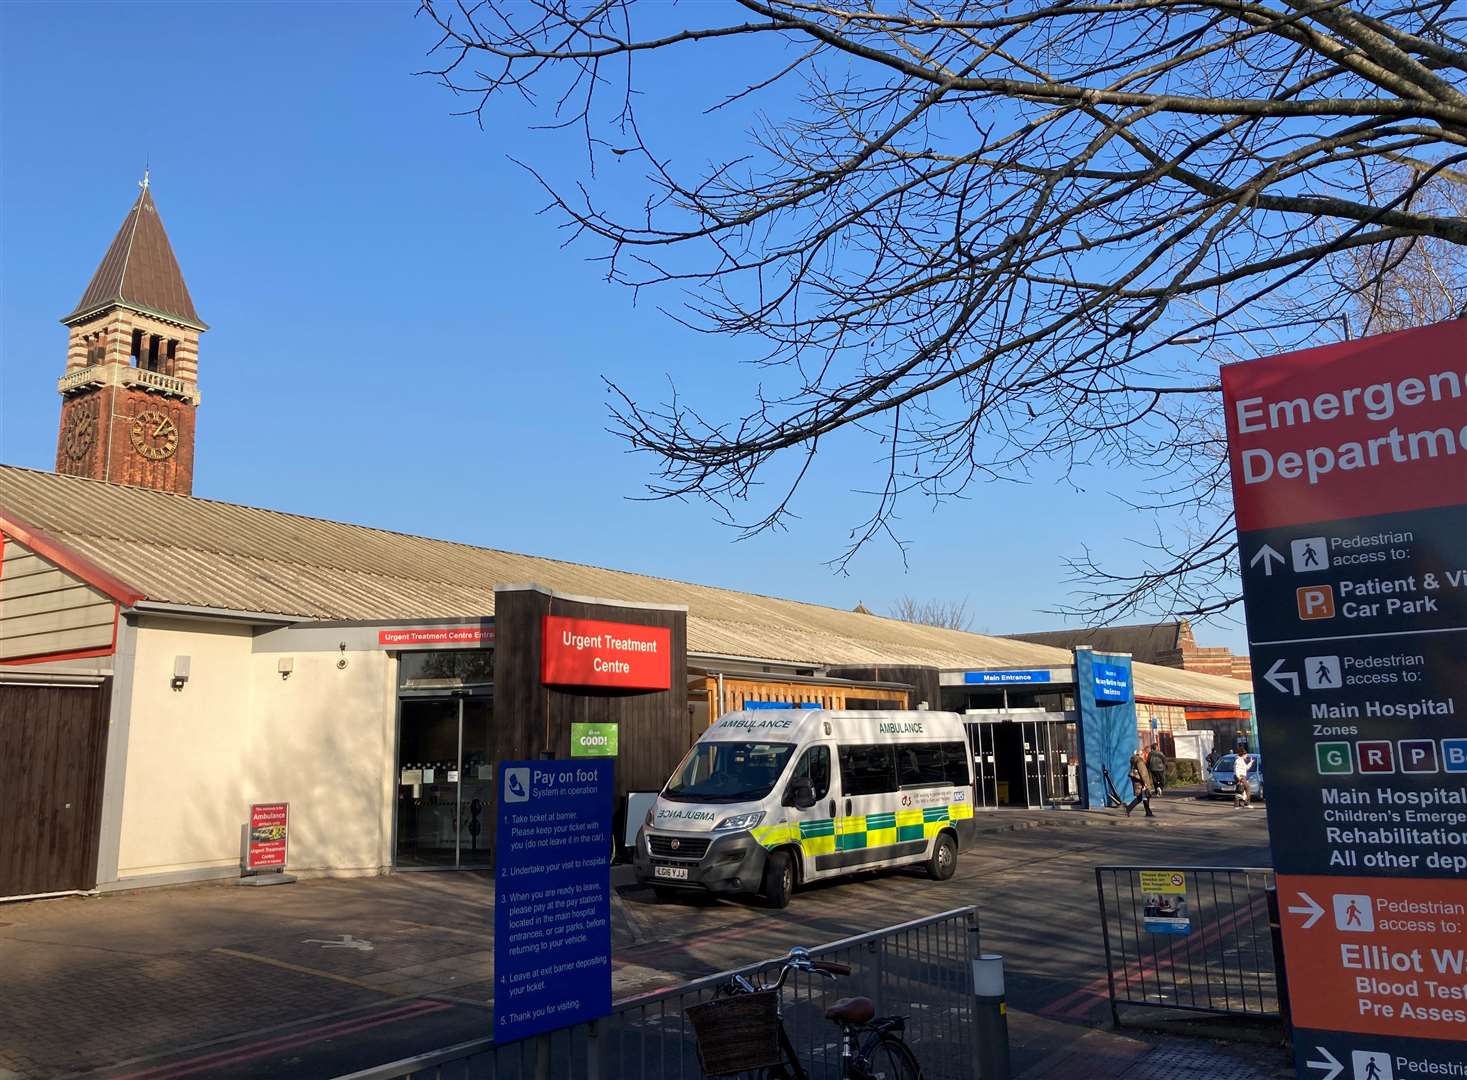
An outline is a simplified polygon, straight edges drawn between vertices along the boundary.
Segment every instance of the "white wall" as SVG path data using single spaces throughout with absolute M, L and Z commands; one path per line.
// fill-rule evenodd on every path
M 246 624 L 148 616 L 139 621 L 124 784 L 117 875 L 119 880 L 164 874 L 225 872 L 239 865 L 240 830 L 251 802 L 288 801 L 291 807 L 289 869 L 370 873 L 389 865 L 395 746 L 395 664 L 382 650 L 296 653 L 288 680 L 278 674 L 279 653 L 254 652 L 254 630 Z M 182 690 L 169 686 L 177 655 L 190 656 L 190 678 Z
M 277 670 L 282 653 L 259 653 L 253 657 L 254 715 L 246 771 L 245 801 L 289 801 L 291 805 L 290 869 L 370 870 L 390 865 L 390 831 L 395 791 L 395 665 L 383 650 L 367 652 L 315 652 L 288 654 L 295 670 L 284 680 Z
M 241 624 L 147 618 L 138 625 L 118 858 L 118 878 L 229 866 L 238 863 L 240 812 L 245 790 L 243 765 L 250 745 L 252 629 Z M 171 688 L 175 656 L 190 656 L 190 678 L 180 691 Z

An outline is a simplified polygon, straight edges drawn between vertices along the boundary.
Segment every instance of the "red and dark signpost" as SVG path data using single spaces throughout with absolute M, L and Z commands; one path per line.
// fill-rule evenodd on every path
M 1271 835 L 1280 900 L 1299 1076 L 1322 1080 L 1395 1080 L 1426 1075 L 1459 1075 L 1467 1032 L 1467 319 L 1226 367 L 1222 381 Z

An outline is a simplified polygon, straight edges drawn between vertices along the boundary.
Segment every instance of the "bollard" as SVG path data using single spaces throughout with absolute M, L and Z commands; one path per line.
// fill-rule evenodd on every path
M 979 1080 L 1010 1080 L 1011 1072 L 1002 956 L 997 954 L 981 954 L 972 964 L 975 1005 L 975 1025 L 977 1029 L 979 1046 L 978 1073 Z

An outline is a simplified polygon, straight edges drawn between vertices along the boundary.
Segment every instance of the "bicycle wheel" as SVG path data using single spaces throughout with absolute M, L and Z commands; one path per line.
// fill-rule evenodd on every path
M 921 1080 L 921 1071 L 917 1061 L 910 1049 L 900 1037 L 891 1033 L 885 1033 L 866 1045 L 851 1074 L 858 1080 Z

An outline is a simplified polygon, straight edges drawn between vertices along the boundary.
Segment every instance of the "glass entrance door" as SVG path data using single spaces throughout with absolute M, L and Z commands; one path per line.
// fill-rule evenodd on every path
M 492 780 L 492 763 L 489 759 L 489 726 L 493 708 L 488 696 L 461 696 L 449 698 L 403 697 L 400 701 L 398 732 L 398 788 L 394 866 L 404 869 L 470 867 L 488 865 L 487 798 Z

